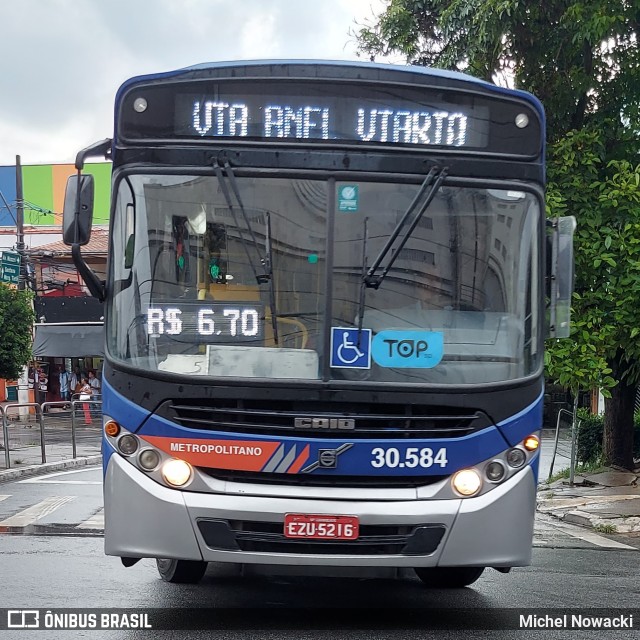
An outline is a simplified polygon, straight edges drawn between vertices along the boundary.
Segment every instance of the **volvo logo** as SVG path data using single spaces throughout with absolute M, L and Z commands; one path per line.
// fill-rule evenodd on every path
M 354 447 L 353 443 L 345 443 L 334 449 L 319 449 L 318 454 L 318 460 L 301 470 L 301 473 L 309 473 L 317 469 L 335 469 L 338 465 L 338 457 L 343 453 Z
M 343 418 L 299 417 L 294 419 L 294 427 L 300 429 L 317 429 L 340 430 L 351 430 L 355 429 L 355 420 L 350 418 Z

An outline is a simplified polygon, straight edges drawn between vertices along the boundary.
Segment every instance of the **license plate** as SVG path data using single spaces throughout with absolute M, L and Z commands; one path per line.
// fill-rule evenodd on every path
M 348 516 L 305 514 L 285 514 L 284 523 L 284 535 L 288 538 L 326 540 L 354 540 L 358 538 L 359 532 L 359 521 L 357 516 Z

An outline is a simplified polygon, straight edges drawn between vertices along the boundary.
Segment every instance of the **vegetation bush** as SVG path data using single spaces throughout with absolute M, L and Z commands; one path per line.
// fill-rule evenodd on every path
M 580 422 L 577 445 L 577 462 L 582 463 L 594 463 L 599 461 L 602 456 L 602 444 L 604 424 L 604 419 L 602 415 L 596 415 L 592 414 L 586 409 L 578 409 L 578 415 Z M 640 459 L 640 412 L 636 412 L 634 416 L 634 459 Z

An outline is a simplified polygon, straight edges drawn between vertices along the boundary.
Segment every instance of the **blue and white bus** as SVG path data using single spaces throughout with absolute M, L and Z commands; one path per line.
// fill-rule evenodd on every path
M 413 568 L 426 585 L 458 587 L 473 583 L 488 566 L 502 572 L 530 563 L 542 414 L 544 337 L 567 335 L 568 295 L 557 273 L 570 273 L 572 220 L 545 221 L 544 113 L 540 102 L 525 92 L 504 89 L 461 74 L 422 68 L 349 62 L 247 61 L 204 65 L 125 81 L 116 96 L 114 136 L 80 152 L 65 200 L 64 237 L 91 292 L 105 301 L 106 348 L 103 374 L 105 549 L 129 566 L 141 558 L 156 558 L 161 578 L 171 582 L 198 582 L 210 561 L 268 565 Z M 82 259 L 81 247 L 90 238 L 93 197 L 92 177 L 81 172 L 86 157 L 103 155 L 113 162 L 108 277 L 103 283 Z

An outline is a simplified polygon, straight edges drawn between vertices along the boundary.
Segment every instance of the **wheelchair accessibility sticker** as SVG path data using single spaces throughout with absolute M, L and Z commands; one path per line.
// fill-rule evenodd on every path
M 332 327 L 331 342 L 331 355 L 330 366 L 334 368 L 349 368 L 370 369 L 371 365 L 371 329 L 363 329 L 360 331 L 356 328 L 336 327 Z
M 395 330 L 386 330 L 376 334 L 372 344 L 372 353 L 374 362 L 383 367 L 406 368 L 430 368 L 435 366 L 442 360 L 444 349 L 444 335 L 439 332 Z

